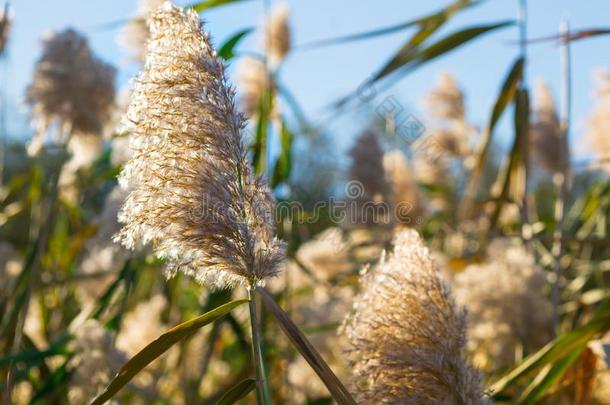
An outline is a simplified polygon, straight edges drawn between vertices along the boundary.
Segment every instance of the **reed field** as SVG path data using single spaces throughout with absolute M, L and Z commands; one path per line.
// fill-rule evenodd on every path
M 28 137 L 9 133 L 5 91 L 0 94 L 0 404 L 435 404 L 458 405 L 507 404 L 610 404 L 610 70 L 597 70 L 588 115 L 573 118 L 575 49 L 610 34 L 610 27 L 570 27 L 567 19 L 545 37 L 529 36 L 528 0 L 448 0 L 431 3 L 427 16 L 394 9 L 405 22 L 337 36 L 320 33 L 316 40 L 295 39 L 292 4 L 262 0 L 210 0 L 174 3 L 161 0 L 138 0 L 130 14 L 99 23 L 116 32 L 116 45 L 135 72 L 129 83 L 118 85 L 122 69 L 101 58 L 85 32 L 69 27 L 40 34 L 39 56 L 20 102 L 29 124 Z M 402 47 L 383 49 L 386 55 L 360 86 L 337 98 L 330 97 L 320 115 L 313 114 L 290 89 L 295 79 L 281 68 L 292 55 L 305 50 L 359 46 L 364 56 L 375 39 L 398 34 Z M 490 84 L 495 96 L 477 120 L 469 114 L 469 89 L 450 68 L 428 84 L 419 112 L 410 115 L 392 89 L 446 56 L 468 50 L 502 32 L 515 34 L 504 49 L 513 59 Z M 206 13 L 256 2 L 263 12 L 248 25 L 231 27 L 232 35 L 219 37 L 209 30 Z M 0 18 L 0 65 L 10 66 L 13 24 L 27 25 L 29 16 L 6 4 Z M 527 75 L 542 43 L 556 55 L 555 86 Z M 501 21 L 463 21 L 481 2 L 513 3 L 514 14 Z M 329 123 L 365 110 L 368 123 L 357 127 L 341 149 Z M 313 77 L 301 77 L 316 92 L 324 92 Z M 600 67 L 606 50 L 599 41 Z M 586 123 L 576 136 L 576 120 Z

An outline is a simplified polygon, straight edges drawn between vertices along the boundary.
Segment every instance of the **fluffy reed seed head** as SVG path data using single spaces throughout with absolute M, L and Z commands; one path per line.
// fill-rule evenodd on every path
M 450 73 L 446 72 L 440 75 L 436 87 L 431 90 L 424 100 L 433 115 L 440 118 L 463 120 L 465 111 L 464 102 L 464 96 L 455 79 Z
M 467 365 L 464 354 L 466 342 L 466 313 L 456 306 L 449 287 L 443 280 L 439 270 L 417 232 L 405 228 L 397 234 L 394 241 L 394 253 L 387 258 L 383 257 L 380 264 L 362 277 L 361 291 L 356 299 L 352 312 L 345 321 L 342 330 L 350 343 L 346 352 L 353 373 L 352 384 L 353 393 L 357 402 L 365 404 L 427 404 L 431 403 L 448 404 L 484 404 L 489 402 L 483 397 L 479 374 Z
M 116 347 L 124 352 L 130 357 L 134 356 L 148 344 L 164 333 L 168 327 L 161 322 L 161 315 L 167 304 L 166 298 L 160 294 L 156 294 L 148 300 L 141 302 L 131 311 L 125 314 L 121 329 L 117 335 L 116 340 Z
M 610 163 L 607 162 L 610 157 L 610 136 L 607 135 L 610 133 L 610 74 L 604 70 L 595 71 L 595 80 L 597 84 L 595 95 L 595 103 L 594 108 L 589 117 L 586 135 L 587 143 L 591 149 L 591 153 L 603 162 L 598 166 L 610 172 Z
M 411 169 L 403 153 L 397 150 L 388 152 L 383 156 L 383 164 L 387 179 L 391 187 L 391 203 L 394 216 L 397 222 L 407 225 L 414 226 L 421 222 L 425 209 L 423 198 L 423 194 L 416 182 Z
M 193 277 L 199 282 L 213 286 L 241 284 L 255 285 L 276 274 L 284 257 L 284 244 L 274 237 L 274 200 L 265 182 L 252 174 L 241 135 L 246 120 L 236 110 L 233 90 L 228 84 L 223 63 L 217 58 L 206 33 L 202 32 L 198 15 L 192 10 L 186 11 L 168 2 L 149 18 L 151 34 L 145 66 L 136 80 L 131 103 L 127 115 L 127 129 L 131 134 L 130 145 L 135 153 L 120 175 L 121 186 L 132 188 L 118 217 L 125 225 L 115 238 L 131 249 L 139 241 L 152 242 L 157 256 L 168 259 L 169 275 L 179 270 Z
M 101 135 L 105 126 L 110 120 L 112 116 L 115 95 L 114 82 L 116 72 L 114 68 L 102 61 L 93 54 L 85 37 L 71 28 L 49 36 L 43 42 L 43 53 L 36 66 L 32 81 L 26 91 L 26 102 L 32 111 L 33 121 L 37 134 L 30 144 L 29 153 L 36 154 L 42 145 L 45 132 L 54 122 L 59 125 L 63 136 L 70 134 L 90 134 Z
M 533 121 L 530 130 L 531 135 L 530 140 L 534 154 L 534 158 L 546 169 L 552 172 L 561 170 L 566 157 L 560 125 L 552 93 L 550 87 L 544 82 L 538 82 L 534 90 L 534 98 Z
M 489 260 L 481 264 L 471 265 L 455 276 L 453 285 L 458 302 L 467 307 L 469 315 L 469 353 L 477 367 L 490 371 L 494 371 L 513 365 L 516 359 L 516 355 L 523 348 L 530 353 L 540 348 L 550 339 L 552 329 L 550 304 L 543 291 L 547 283 L 545 274 L 522 244 L 506 239 L 495 239 L 488 248 Z
M 146 55 L 146 46 L 150 33 L 148 26 L 147 19 L 163 4 L 165 0 L 139 0 L 135 18 L 131 19 L 120 31 L 117 40 L 120 46 L 129 52 L 131 59 L 136 62 L 143 63 Z
M 240 92 L 240 103 L 243 110 L 249 117 L 256 117 L 259 113 L 261 100 L 266 90 L 270 87 L 271 79 L 267 71 L 263 62 L 257 58 L 248 56 L 241 59 L 237 67 L 237 81 Z
M 317 277 L 323 280 L 328 280 L 341 274 L 349 271 L 353 268 L 353 264 L 350 260 L 349 253 L 349 244 L 345 239 L 341 228 L 331 227 L 319 234 L 314 238 L 302 244 L 297 251 L 296 256 L 301 263 Z
M 275 6 L 271 12 L 265 28 L 265 49 L 268 57 L 269 63 L 272 67 L 278 66 L 286 56 L 290 50 L 291 46 L 291 32 L 289 24 L 289 8 L 287 4 L 282 3 Z
M 75 354 L 68 364 L 71 374 L 68 392 L 69 403 L 76 405 L 87 404 L 107 386 L 114 375 L 127 360 L 125 354 L 114 347 L 113 337 L 98 320 L 90 319 L 81 325 L 73 325 L 74 340 L 70 343 L 70 348 Z M 115 400 L 110 404 L 118 404 Z

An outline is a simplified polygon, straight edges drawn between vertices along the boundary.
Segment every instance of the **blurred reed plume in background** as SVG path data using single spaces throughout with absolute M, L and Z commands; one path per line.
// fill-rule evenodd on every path
M 115 94 L 114 85 L 115 69 L 93 55 L 86 38 L 72 29 L 52 34 L 44 40 L 44 51 L 38 63 L 31 83 L 27 90 L 26 101 L 31 109 L 33 122 L 37 134 L 29 144 L 28 152 L 33 155 L 39 153 L 44 141 L 45 134 L 50 130 L 52 125 L 57 125 L 57 143 L 65 143 L 71 135 L 80 136 L 101 136 L 105 126 L 111 118 Z
M 147 20 L 164 2 L 164 0 L 139 0 L 136 16 L 123 26 L 117 39 L 118 44 L 129 52 L 131 60 L 143 64 L 145 60 L 146 52 L 146 46 L 150 33 Z
M 269 59 L 269 63 L 273 68 L 279 65 L 290 51 L 292 39 L 289 24 L 289 9 L 288 5 L 284 3 L 276 5 L 269 16 L 265 29 L 265 48 L 266 54 Z

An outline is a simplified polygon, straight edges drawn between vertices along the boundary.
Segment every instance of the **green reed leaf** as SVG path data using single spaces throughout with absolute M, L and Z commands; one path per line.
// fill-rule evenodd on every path
M 336 402 L 341 405 L 355 405 L 356 403 L 347 390 L 320 355 L 294 323 L 289 317 L 277 304 L 271 295 L 263 288 L 256 289 L 268 310 L 271 312 L 278 322 L 280 327 L 295 347 L 301 354 L 320 378 L 325 385 Z
M 250 393 L 256 386 L 256 380 L 251 378 L 243 380 L 236 385 L 230 388 L 221 398 L 216 405 L 230 405 L 235 403 Z
M 547 393 L 565 374 L 569 367 L 577 361 L 585 346 L 584 345 L 577 349 L 576 349 L 552 365 L 548 365 L 546 369 L 537 376 L 524 391 L 518 403 L 530 405 L 538 403 Z
M 247 300 L 235 300 L 206 313 L 198 317 L 178 325 L 168 331 L 149 344 L 126 363 L 121 369 L 108 386 L 90 405 L 100 405 L 107 401 L 132 379 L 138 373 L 154 360 L 164 353 L 176 343 L 182 339 L 192 334 L 204 326 L 213 322 L 227 314 L 236 307 L 247 302 Z
M 246 0 L 204 0 L 206 1 L 201 1 L 190 5 L 184 8 L 191 8 L 198 12 L 202 12 L 202 11 L 234 3 L 245 1 Z
M 381 79 L 399 69 L 404 69 L 410 71 L 426 62 L 430 61 L 451 51 L 486 33 L 512 25 L 514 21 L 505 21 L 500 23 L 470 27 L 453 33 L 432 44 L 425 47 L 414 52 L 411 45 L 412 39 L 402 48 L 378 74 L 374 76 L 374 81 Z M 416 36 L 415 45 L 420 43 L 439 27 L 436 22 L 430 26 L 426 25 L 418 34 L 424 38 L 420 39 Z
M 592 339 L 610 329 L 610 299 L 601 304 L 592 320 L 582 326 L 560 336 L 545 346 L 537 352 L 527 357 L 517 366 L 495 382 L 490 388 L 494 398 L 498 398 L 501 396 L 520 379 L 528 377 L 548 364 L 552 364 L 571 355 L 575 351 L 579 351 Z
M 312 49 L 363 40 L 390 34 L 408 29 L 417 26 L 422 26 L 432 24 L 442 24 L 457 12 L 463 9 L 482 3 L 483 1 L 456 0 L 439 11 L 427 16 L 386 27 L 344 36 L 316 41 L 300 46 L 300 50 L 308 49 Z
M 254 28 L 247 28 L 237 32 L 237 33 L 232 36 L 220 47 L 218 52 L 218 56 L 227 61 L 231 60 L 235 55 L 234 50 L 237 45 L 249 34 L 254 31 Z

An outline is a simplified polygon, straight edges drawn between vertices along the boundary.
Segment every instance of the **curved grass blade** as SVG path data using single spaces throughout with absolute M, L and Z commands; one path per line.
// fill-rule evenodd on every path
M 410 62 L 415 57 L 420 45 L 434 33 L 439 28 L 444 24 L 445 20 L 431 20 L 425 24 L 421 24 L 419 28 L 384 67 L 376 74 L 372 78 L 367 80 L 356 92 L 348 95 L 333 104 L 336 108 L 340 108 L 347 104 L 354 96 L 358 95 L 361 89 L 369 87 L 375 82 L 387 74 Z
M 512 25 L 515 21 L 505 21 L 500 23 L 470 27 L 453 33 L 438 41 L 414 53 L 411 48 L 403 47 L 380 71 L 379 73 L 375 75 L 373 80 L 376 81 L 392 73 L 398 69 L 403 69 L 410 71 L 424 63 L 434 59 L 451 51 L 482 35 L 491 31 Z
M 373 38 L 380 36 L 386 35 L 405 30 L 412 27 L 425 25 L 434 22 L 447 21 L 452 15 L 461 10 L 481 3 L 485 0 L 478 0 L 472 1 L 466 0 L 457 0 L 446 7 L 430 15 L 413 20 L 390 26 L 364 32 L 327 39 L 314 41 L 297 47 L 302 50 L 306 50 L 335 45 Z
M 52 344 L 47 349 L 41 350 L 34 349 L 11 355 L 0 357 L 0 366 L 1 366 L 13 363 L 22 362 L 28 364 L 35 364 L 44 360 L 45 358 L 57 355 L 68 354 L 70 353 L 66 348 L 66 343 L 70 340 L 70 336 L 65 335 Z
M 71 373 L 68 369 L 68 365 L 69 359 L 66 359 L 45 381 L 43 385 L 33 396 L 29 404 L 41 404 L 54 403 L 42 400 L 48 396 L 52 396 L 70 380 Z
M 549 35 L 549 36 L 528 40 L 528 43 L 538 43 L 556 41 L 567 42 L 571 42 L 610 34 L 610 29 L 606 28 L 590 28 L 592 29 L 587 29 L 569 32 L 567 35 L 563 34 Z
M 425 63 L 452 51 L 486 33 L 515 24 L 514 21 L 506 21 L 494 24 L 477 26 L 466 28 L 451 34 L 430 45 L 422 45 L 445 21 L 434 21 L 422 26 L 381 69 L 362 85 L 361 85 L 357 91 L 333 103 L 334 108 L 339 108 L 343 107 L 356 96 L 360 94 L 361 89 L 369 87 L 380 80 L 385 78 L 390 75 L 395 73 L 401 76 L 408 74 Z
M 247 302 L 247 300 L 236 300 L 223 305 L 198 317 L 178 325 L 162 335 L 143 349 L 128 361 L 114 378 L 104 392 L 97 397 L 90 405 L 100 405 L 107 401 L 125 385 L 139 372 L 145 367 L 179 341 L 195 332 L 202 327 L 217 320 L 228 313 L 236 307 Z
M 477 161 L 472 171 L 464 197 L 469 200 L 462 204 L 462 214 L 466 213 L 470 208 L 471 201 L 474 197 L 478 188 L 481 175 L 486 164 L 487 158 L 492 142 L 493 132 L 498 121 L 507 107 L 515 98 L 518 84 L 521 79 L 523 74 L 524 62 L 524 58 L 518 58 L 513 64 L 503 83 L 499 94 L 496 100 L 488 123 L 484 132 L 483 139 L 479 150 L 477 154 Z
M 228 390 L 221 398 L 217 403 L 217 405 L 230 405 L 235 403 L 247 395 L 255 388 L 256 384 L 256 380 L 251 378 L 242 381 Z
M 262 288 L 257 288 L 256 290 L 262 298 L 265 305 L 277 320 L 282 330 L 305 359 L 320 378 L 327 388 L 336 402 L 341 405 L 355 405 L 356 403 L 347 390 L 320 355 L 289 317 L 277 304 L 268 292 Z
M 524 203 L 527 181 L 527 158 L 526 154 L 527 150 L 527 134 L 529 110 L 529 98 L 527 90 L 518 90 L 515 99 L 515 112 L 514 121 L 515 135 L 513 143 L 506 166 L 501 171 L 498 177 L 497 183 L 501 185 L 499 195 L 494 196 L 496 202 L 489 223 L 489 230 L 494 228 L 499 218 L 504 203 L 508 200 L 515 202 L 518 204 Z
M 552 365 L 548 365 L 548 369 L 538 375 L 542 378 L 535 378 L 529 386 L 525 390 L 519 400 L 519 403 L 530 405 L 538 403 L 547 393 L 552 386 L 562 378 L 571 365 L 577 361 L 584 347 L 583 345 Z
M 204 0 L 206 1 L 201 1 L 190 5 L 185 8 L 192 8 L 197 12 L 201 12 L 205 10 L 238 2 L 244 1 L 246 0 Z
M 493 398 L 498 398 L 505 394 L 505 391 L 519 380 L 528 376 L 541 369 L 548 364 L 556 362 L 585 346 L 590 340 L 610 329 L 610 300 L 607 301 L 601 305 L 596 316 L 588 323 L 572 331 L 560 336 L 545 346 L 537 352 L 524 359 L 519 365 L 502 377 L 491 386 L 490 390 L 493 394 Z
M 220 48 L 218 52 L 218 56 L 227 61 L 231 60 L 235 55 L 234 50 L 239 43 L 243 39 L 255 29 L 253 28 L 247 28 L 238 32 L 229 38 Z

